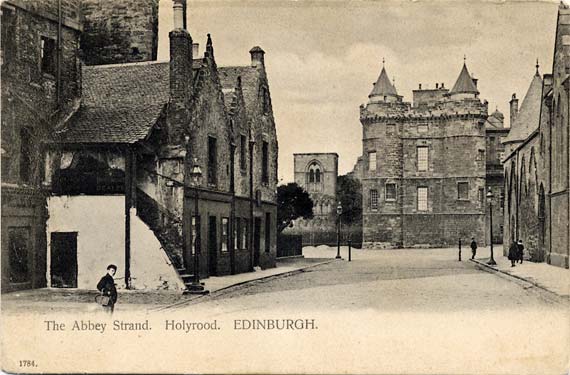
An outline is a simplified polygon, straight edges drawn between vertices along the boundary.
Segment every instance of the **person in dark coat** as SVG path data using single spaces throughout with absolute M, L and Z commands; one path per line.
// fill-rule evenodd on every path
M 472 251 L 472 258 L 470 259 L 474 259 L 475 255 L 476 257 L 477 244 L 473 236 L 472 239 L 470 246 Z
M 520 263 L 521 265 L 523 262 L 524 248 L 523 244 L 521 240 L 518 240 L 517 245 L 517 259 Z
M 513 241 L 509 247 L 508 258 L 511 262 L 511 267 L 515 267 L 515 262 L 518 256 L 518 249 L 517 242 Z
M 103 276 L 97 285 L 97 289 L 101 292 L 102 295 L 111 297 L 108 305 L 103 307 L 106 312 L 112 313 L 114 310 L 114 306 L 117 301 L 118 296 L 113 276 L 115 275 L 117 270 L 117 266 L 111 263 L 107 268 L 107 274 Z

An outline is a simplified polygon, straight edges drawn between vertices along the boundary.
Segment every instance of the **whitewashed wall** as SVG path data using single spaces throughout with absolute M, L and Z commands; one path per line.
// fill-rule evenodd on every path
M 125 266 L 124 247 L 125 231 L 124 196 L 60 196 L 48 198 L 49 217 L 47 225 L 48 255 L 47 279 L 49 284 L 51 280 L 50 272 L 51 232 L 77 232 L 78 289 L 95 289 L 98 281 L 106 272 L 107 265 L 112 263 L 118 265 L 118 271 L 115 277 L 118 287 L 125 288 L 124 276 Z M 136 215 L 134 208 L 131 212 L 131 276 L 133 289 L 158 289 L 181 290 L 184 286 L 153 233 Z

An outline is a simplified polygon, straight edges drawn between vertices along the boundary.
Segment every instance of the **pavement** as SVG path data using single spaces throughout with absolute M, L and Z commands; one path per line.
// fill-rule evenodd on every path
M 99 294 L 97 290 L 79 289 L 43 288 L 1 294 L 2 312 L 45 311 L 56 310 L 63 302 L 68 310 L 83 311 L 90 311 L 94 305 L 95 297 Z M 241 274 L 207 278 L 202 280 L 206 289 L 212 294 L 237 286 L 255 281 L 276 277 L 285 277 L 319 265 L 334 261 L 334 256 L 330 257 L 324 252 L 320 258 L 314 252 L 311 257 L 298 257 L 286 258 L 277 260 L 277 267 L 263 270 L 256 268 L 254 272 L 241 273 Z M 189 295 L 183 295 L 178 291 L 168 291 L 126 290 L 119 290 L 120 303 L 116 306 L 124 310 L 141 310 L 146 309 L 157 310 L 164 306 L 170 306 L 185 303 L 203 296 Z
M 522 263 L 516 263 L 515 267 L 511 267 L 511 263 L 507 257 L 503 256 L 503 249 L 502 245 L 494 245 L 493 258 L 497 264 L 493 266 L 487 264 L 490 258 L 490 247 L 478 248 L 475 260 L 468 259 L 471 257 L 471 250 L 462 253 L 464 257 L 475 263 L 483 269 L 489 272 L 495 272 L 499 275 L 510 279 L 514 281 L 527 283 L 544 290 L 564 299 L 570 299 L 570 270 L 559 267 L 552 266 L 545 263 L 537 263 L 525 261 Z

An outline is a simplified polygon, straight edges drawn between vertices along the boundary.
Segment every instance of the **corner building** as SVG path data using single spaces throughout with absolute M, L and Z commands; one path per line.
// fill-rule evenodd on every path
M 461 238 L 465 244 L 473 236 L 482 245 L 485 241 L 485 213 L 486 143 L 485 124 L 488 112 L 487 102 L 479 99 L 477 80 L 473 79 L 464 65 L 454 86 L 450 91 L 442 84 L 436 84 L 434 89 L 419 89 L 413 91 L 413 103 L 405 102 L 389 79 L 384 66 L 370 94 L 368 103 L 360 107 L 360 119 L 363 131 L 363 154 L 357 166 L 363 189 L 363 246 L 378 248 L 417 247 L 432 247 L 456 245 Z

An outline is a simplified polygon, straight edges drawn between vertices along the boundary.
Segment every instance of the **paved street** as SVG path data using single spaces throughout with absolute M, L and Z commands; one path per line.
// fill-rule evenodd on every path
M 568 303 L 539 288 L 480 270 L 476 264 L 468 261 L 458 262 L 456 249 L 418 249 L 414 250 L 353 250 L 353 260 L 334 261 L 284 275 L 277 275 L 218 291 L 207 297 L 158 296 L 154 299 L 149 295 L 125 297 L 130 302 L 118 305 L 112 319 L 149 320 L 153 330 L 148 333 L 137 333 L 137 346 L 130 346 L 131 356 L 143 358 L 149 351 L 162 350 L 165 341 L 178 361 L 179 371 L 192 364 L 193 372 L 227 372 L 239 367 L 247 372 L 324 373 L 490 373 L 535 374 L 563 373 L 568 368 L 570 347 L 570 315 Z M 100 321 L 105 318 L 93 313 L 97 307 L 93 302 L 65 300 L 18 301 L 8 296 L 3 306 L 6 327 L 14 327 L 13 335 L 17 335 L 25 321 L 27 331 L 36 333 L 28 344 L 32 350 L 51 335 L 45 335 L 44 322 L 48 316 L 69 323 L 79 318 Z M 286 319 L 312 321 L 315 329 L 287 330 L 243 330 L 244 321 Z M 117 346 L 117 357 L 129 335 L 109 331 L 104 334 L 84 336 L 97 348 L 112 340 Z M 174 331 L 166 328 L 166 322 L 214 322 L 220 327 L 215 331 Z M 334 258 L 337 250 L 330 248 L 307 248 L 305 254 L 321 259 Z M 84 348 L 75 346 L 72 337 L 64 342 L 69 352 L 82 357 Z M 156 362 L 144 371 L 167 371 Z M 259 353 L 244 368 L 243 358 L 251 353 Z M 22 320 L 21 312 L 36 315 L 35 319 Z M 15 359 L 27 347 L 13 348 Z M 184 348 L 193 347 L 192 357 L 185 357 Z M 120 367 L 122 371 L 136 371 L 138 367 Z M 211 361 L 214 357 L 225 361 Z M 108 371 L 119 371 L 114 366 Z
M 549 295 L 535 288 L 515 283 L 483 271 L 469 261 L 464 250 L 462 263 L 457 261 L 456 249 L 370 250 L 353 250 L 353 262 L 347 262 L 346 248 L 342 248 L 344 261 L 331 262 L 285 278 L 278 277 L 238 286 L 206 298 L 192 301 L 192 305 L 199 304 L 208 309 L 214 307 L 222 312 L 226 310 L 232 311 L 237 307 L 243 310 L 256 310 L 280 308 L 295 310 L 369 308 L 384 311 L 415 311 L 434 312 L 467 310 L 482 311 L 524 308 L 556 309 L 561 306 Z M 318 257 L 335 257 L 336 249 L 318 251 Z M 319 250 L 309 248 L 307 256 Z

